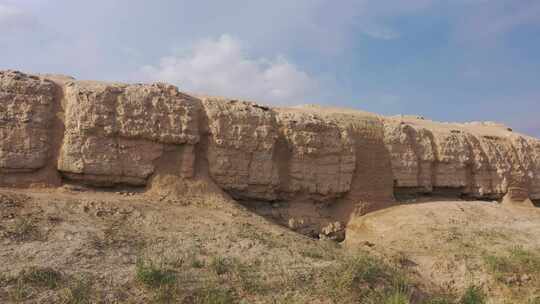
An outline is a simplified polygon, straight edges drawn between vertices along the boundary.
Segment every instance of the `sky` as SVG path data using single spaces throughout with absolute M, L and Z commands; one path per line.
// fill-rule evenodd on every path
M 255 100 L 263 104 L 286 106 L 309 103 L 361 109 L 386 115 L 413 114 L 440 121 L 498 121 L 529 135 L 540 137 L 540 0 L 293 0 L 153 0 L 0 0 L 0 69 L 15 69 L 31 73 L 60 73 L 83 79 L 131 82 L 168 82 L 176 85 L 183 91 L 199 94 L 216 95 Z

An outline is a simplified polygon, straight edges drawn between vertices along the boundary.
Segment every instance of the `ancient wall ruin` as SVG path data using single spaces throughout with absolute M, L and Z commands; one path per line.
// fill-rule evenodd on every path
M 222 189 L 238 200 L 269 201 L 309 201 L 327 204 L 343 200 L 367 202 L 393 201 L 393 194 L 450 194 L 478 198 L 502 198 L 510 186 L 526 190 L 532 200 L 540 200 L 540 140 L 513 132 L 504 126 L 491 123 L 452 124 L 431 122 L 418 117 L 384 117 L 359 111 L 308 106 L 293 108 L 270 108 L 247 102 L 218 98 L 199 98 L 182 93 L 174 86 L 163 84 L 125 84 L 79 81 L 72 79 L 29 75 L 13 71 L 0 72 L 0 186 L 57 185 L 67 181 L 77 181 L 99 186 L 127 185 L 144 187 L 148 186 L 160 163 L 172 156 L 182 160 L 171 165 L 181 179 L 206 175 Z M 197 159 L 204 160 L 205 166 L 197 166 Z

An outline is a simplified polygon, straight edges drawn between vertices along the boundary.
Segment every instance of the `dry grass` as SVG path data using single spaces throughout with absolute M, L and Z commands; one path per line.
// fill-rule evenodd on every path
M 46 233 L 47 238 L 41 242 L 22 243 L 13 239 L 5 238 L 3 271 L 14 273 L 28 265 L 42 265 L 14 277 L 0 274 L 0 303 L 22 302 L 69 303 L 295 303 L 440 304 L 461 304 L 482 303 L 483 290 L 491 292 L 490 286 L 482 285 L 485 289 L 472 288 L 453 296 L 435 297 L 428 294 L 451 292 L 420 280 L 421 262 L 415 252 L 402 247 L 386 251 L 382 250 L 384 243 L 366 247 L 344 247 L 332 241 L 310 239 L 280 227 L 231 203 L 226 203 L 216 195 L 201 205 L 195 201 L 185 204 L 152 201 L 145 197 L 135 201 L 104 200 L 90 197 L 87 201 L 104 201 L 98 207 L 119 212 L 106 212 L 97 217 L 94 212 L 83 212 L 79 194 L 63 201 L 48 199 L 46 204 L 29 204 L 24 208 L 37 207 L 44 209 L 25 209 L 23 214 L 35 214 L 34 220 L 5 220 L 2 224 L 10 234 L 29 241 L 38 230 Z M 488 228 L 476 234 L 464 229 L 442 229 L 428 235 L 440 236 L 446 253 L 475 257 L 482 263 L 482 242 L 497 241 L 512 234 L 491 233 Z M 524 273 L 533 278 L 525 285 L 509 284 L 510 287 L 537 287 L 536 252 L 514 250 L 508 254 L 486 258 L 494 274 L 505 276 Z M 41 219 L 49 215 L 65 219 L 62 223 L 51 224 Z M 534 297 L 517 303 L 538 304 Z M 362 248 L 372 253 L 353 251 Z M 508 285 L 499 280 L 497 284 Z M 473 241 L 480 238 L 478 245 Z M 202 185 L 200 191 L 207 191 Z
M 64 290 L 63 296 L 62 296 L 64 303 L 69 304 L 88 304 L 93 302 L 91 300 L 93 291 L 92 288 L 92 282 L 91 278 L 87 275 L 83 274 L 84 275 L 79 275 L 71 279 L 67 286 Z
M 498 255 L 488 255 L 484 256 L 485 265 L 488 271 L 499 285 L 502 292 L 509 300 L 526 303 L 531 303 L 540 302 L 538 293 L 540 290 L 540 253 L 535 250 L 530 250 L 519 246 L 515 246 L 509 250 L 506 254 Z
M 54 289 L 58 287 L 61 282 L 63 277 L 61 273 L 54 269 L 48 267 L 44 268 L 33 267 L 27 270 L 25 270 L 19 275 L 23 282 L 30 284 L 34 286 L 45 287 L 50 289 Z
M 16 241 L 23 242 L 37 240 L 41 238 L 38 228 L 34 223 L 31 218 L 19 217 L 15 221 L 10 230 L 8 230 L 8 234 L 12 239 Z

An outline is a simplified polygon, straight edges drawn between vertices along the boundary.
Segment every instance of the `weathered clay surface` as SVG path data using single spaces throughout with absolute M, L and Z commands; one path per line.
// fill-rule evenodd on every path
M 385 143 L 392 157 L 392 167 L 395 185 L 398 189 L 421 193 L 450 191 L 455 194 L 489 198 L 501 198 L 510 186 L 522 187 L 530 191 L 531 197 L 539 197 L 538 180 L 540 173 L 538 169 L 538 140 L 511 132 L 507 127 L 490 123 L 452 124 L 437 123 L 411 117 L 385 118 Z
M 53 82 L 14 71 L 0 71 L 0 172 L 30 172 L 45 167 L 49 156 L 51 137 L 51 129 L 54 113 L 55 86 Z
M 274 112 L 266 108 L 258 106 L 252 103 L 214 98 L 204 98 L 203 103 L 208 123 L 208 141 L 207 154 L 210 173 L 215 182 L 224 189 L 241 198 L 248 198 L 273 200 L 277 198 L 277 188 L 279 184 L 278 165 L 273 159 L 278 133 Z
M 286 193 L 297 193 L 302 192 L 324 199 L 339 197 L 349 191 L 355 167 L 355 157 L 354 142 L 350 132 L 334 118 L 330 115 L 299 110 L 283 110 L 278 112 L 277 118 L 284 147 L 282 158 L 278 159 L 285 167 L 281 174 L 283 181 L 281 188 Z
M 68 178 L 88 181 L 105 185 L 121 183 L 137 185 L 145 185 L 147 178 L 155 171 L 154 161 L 159 159 L 167 145 L 195 144 L 199 141 L 198 120 L 199 104 L 197 100 L 181 93 L 173 86 L 161 84 L 145 85 L 131 85 L 90 82 L 72 82 L 65 85 L 65 132 L 63 145 L 57 167 Z
M 351 189 L 351 184 L 356 167 L 355 140 L 351 124 L 354 118 L 342 119 L 331 112 L 324 113 L 308 109 L 271 109 L 248 102 L 215 98 L 204 98 L 203 103 L 208 123 L 208 161 L 210 174 L 216 183 L 236 197 L 245 199 L 286 200 L 306 197 L 318 201 L 324 201 L 341 197 Z M 382 144 L 382 131 L 379 138 Z

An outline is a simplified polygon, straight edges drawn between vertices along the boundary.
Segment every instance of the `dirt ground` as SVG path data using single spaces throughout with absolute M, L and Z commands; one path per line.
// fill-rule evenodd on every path
M 425 282 L 430 282 L 447 289 L 448 292 L 455 292 L 471 284 L 485 286 L 501 299 L 492 303 L 506 303 L 503 298 L 507 296 L 497 289 L 492 278 L 486 271 L 484 264 L 484 258 L 491 255 L 503 254 L 517 247 L 536 252 L 540 246 L 540 209 L 532 208 L 509 207 L 495 202 L 473 201 L 459 201 L 437 200 L 402 205 L 375 212 L 356 219 L 348 227 L 347 246 L 354 247 L 366 242 L 376 244 L 383 253 L 390 255 L 397 253 Z M 526 292 L 532 297 L 539 290 L 531 287 Z
M 491 303 L 532 303 L 540 293 L 538 272 L 529 271 L 515 279 L 512 274 L 490 272 L 486 263 L 487 257 L 504 255 L 516 248 L 535 254 L 540 246 L 540 209 L 509 207 L 493 202 L 434 200 L 403 204 L 353 219 L 347 228 L 347 237 L 343 243 L 313 239 L 294 232 L 250 211 L 223 194 L 215 191 L 205 191 L 205 185 L 199 185 L 201 191 L 180 196 L 138 191 L 131 189 L 105 191 L 76 186 L 66 186 L 53 190 L 26 190 L 0 189 L 0 303 L 331 303 L 384 303 L 462 303 L 459 296 L 470 286 L 481 288 Z M 371 255 L 407 276 L 410 283 L 401 302 L 360 301 L 358 297 L 366 289 L 376 290 L 380 280 L 372 286 L 357 283 L 369 277 L 356 275 L 343 283 L 341 275 L 352 268 L 330 268 L 358 254 Z M 162 290 L 164 285 L 148 283 L 141 271 L 143 263 L 161 267 L 174 276 L 174 290 Z M 51 269 L 45 280 L 26 275 L 36 269 Z M 430 296 L 437 294 L 452 296 L 448 302 L 429 302 Z M 351 292 L 351 296 L 335 295 L 327 287 Z M 331 279 L 326 276 L 333 271 L 338 274 Z

